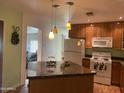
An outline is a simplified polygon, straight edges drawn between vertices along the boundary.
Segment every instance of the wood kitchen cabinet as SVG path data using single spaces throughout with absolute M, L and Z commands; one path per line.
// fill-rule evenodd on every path
M 122 48 L 124 51 L 124 30 L 123 28 L 122 37 Z
M 90 58 L 83 58 L 82 61 L 82 66 L 90 69 Z
M 85 37 L 85 25 L 79 24 L 72 24 L 72 28 L 69 32 L 69 37 L 71 38 L 84 39 Z
M 73 30 L 69 31 L 69 37 L 72 38 L 84 38 L 86 39 L 85 46 L 87 48 L 92 48 L 92 38 L 95 37 L 112 37 L 113 39 L 113 48 L 116 49 L 121 49 L 123 48 L 124 50 L 124 22 L 120 22 L 120 24 L 117 24 L 117 22 L 105 22 L 101 23 L 93 23 L 92 25 L 90 24 L 74 24 L 72 25 L 72 29 Z
M 122 64 L 121 67 L 121 74 L 120 81 L 120 85 L 121 93 L 124 93 L 124 64 Z
M 118 24 L 114 24 L 114 23 L 110 26 L 114 27 L 112 29 L 113 33 L 112 31 L 113 43 L 113 48 L 116 49 L 121 49 L 122 47 L 122 36 L 123 28 L 123 24 L 122 23 Z
M 111 81 L 112 86 L 113 85 L 120 86 L 120 79 L 121 67 L 121 63 L 115 60 L 112 62 L 112 68 Z
M 94 24 L 94 37 L 112 37 L 112 31 L 111 24 L 113 23 L 108 23 L 110 22 L 106 23 L 100 23 Z
M 88 48 L 92 48 L 92 39 L 94 34 L 93 29 L 95 28 L 89 25 L 87 25 L 86 28 L 86 40 L 85 47 Z

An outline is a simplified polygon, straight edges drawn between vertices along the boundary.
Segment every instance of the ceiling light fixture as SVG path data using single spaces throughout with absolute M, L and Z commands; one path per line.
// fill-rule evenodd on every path
M 88 22 L 92 21 L 91 20 L 91 18 L 90 17 L 94 15 L 93 12 L 86 12 L 86 14 L 88 17 Z
M 49 32 L 49 39 L 52 40 L 54 39 L 54 34 L 52 30 Z
M 82 44 L 82 39 L 77 42 L 77 46 L 80 47 Z
M 54 10 L 54 25 L 53 32 L 54 34 L 58 34 L 59 30 L 57 29 L 56 22 L 56 8 L 58 8 L 60 6 L 56 4 L 54 6 L 53 4 Z
M 90 26 L 93 27 L 95 25 L 91 24 Z
M 120 20 L 124 18 L 123 17 L 119 17 Z
M 120 23 L 121 22 L 117 22 L 118 26 Z
M 90 22 L 90 19 L 88 19 L 88 22 Z
M 51 18 L 51 31 L 49 33 L 49 39 L 52 40 L 54 39 L 54 35 L 52 27 L 53 25 L 53 0 L 50 1 L 52 1 L 52 5 Z
M 71 21 L 70 16 L 70 14 L 71 10 L 70 10 L 72 5 L 74 5 L 74 3 L 72 2 L 66 2 L 66 5 L 67 3 L 69 7 L 68 10 L 68 15 L 69 19 L 68 17 L 68 23 L 66 24 L 67 30 L 71 30 L 71 24 L 70 19 Z

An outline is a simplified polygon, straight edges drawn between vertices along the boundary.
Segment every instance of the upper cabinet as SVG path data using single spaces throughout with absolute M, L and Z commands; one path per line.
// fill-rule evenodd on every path
M 86 36 L 85 41 L 86 39 L 85 43 L 85 47 L 88 48 L 92 48 L 92 38 L 94 35 L 93 29 L 95 29 L 91 26 L 87 25 L 86 28 Z
M 122 48 L 124 51 L 124 29 L 123 27 L 122 36 Z M 124 25 L 124 24 L 123 23 L 123 25 Z
M 123 28 L 123 24 L 122 23 L 118 24 L 114 23 L 116 24 L 112 23 L 114 24 L 111 24 L 112 28 L 112 32 L 113 42 L 113 48 L 116 49 L 122 49 L 122 36 Z
M 85 36 L 86 32 L 85 33 L 86 29 L 85 31 L 85 25 L 79 24 L 72 24 L 72 28 L 69 32 L 69 36 L 70 38 L 74 38 L 78 39 L 78 38 L 80 39 L 83 38 L 81 39 L 85 38 L 86 34 Z
M 95 37 L 112 37 L 113 39 L 113 48 L 116 49 L 120 49 L 124 48 L 124 31 L 123 33 L 124 27 L 124 23 L 122 22 L 119 23 L 121 24 L 117 24 L 117 22 L 106 22 L 104 23 L 93 23 L 92 25 L 90 24 L 74 24 L 72 25 L 72 29 L 73 30 L 69 31 L 69 37 L 72 38 L 85 38 L 86 42 L 85 40 L 86 43 L 85 46 L 87 48 L 92 48 L 92 38 Z

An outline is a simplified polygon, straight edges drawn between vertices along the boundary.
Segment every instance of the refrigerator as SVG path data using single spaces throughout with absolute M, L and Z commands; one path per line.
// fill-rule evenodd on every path
M 82 66 L 82 58 L 85 57 L 85 40 L 83 39 L 64 39 L 64 61 L 70 61 L 77 64 Z

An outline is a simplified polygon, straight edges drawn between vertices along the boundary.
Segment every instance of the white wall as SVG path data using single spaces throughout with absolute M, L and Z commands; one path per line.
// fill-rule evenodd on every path
M 23 17 L 23 26 L 24 32 L 22 34 L 23 38 L 22 43 L 23 50 L 22 51 L 22 64 L 21 68 L 22 66 L 22 70 L 21 73 L 22 71 L 21 80 L 23 85 L 24 81 L 25 75 L 24 73 L 26 72 L 25 70 L 26 52 L 25 54 L 26 48 L 26 27 L 28 26 L 32 26 L 40 29 L 41 30 L 42 30 L 40 35 L 42 35 L 42 38 L 38 39 L 41 40 L 42 43 L 40 45 L 42 46 L 38 46 L 42 48 L 42 51 L 39 53 L 43 53 L 41 55 L 41 60 L 44 61 L 48 60 L 48 56 L 55 56 L 55 57 L 57 61 L 61 61 L 62 60 L 63 48 L 62 34 L 65 34 L 67 30 L 63 28 L 59 29 L 60 31 L 60 32 L 57 36 L 56 35 L 54 40 L 49 40 L 48 37 L 50 30 L 51 32 L 50 24 L 49 22 L 43 21 L 40 20 L 40 17 L 34 15 L 28 14 L 24 14 Z
M 50 27 L 49 30 L 46 26 L 44 29 L 45 29 L 45 32 L 43 32 L 43 47 L 42 45 L 43 50 L 43 54 L 42 59 L 46 61 L 47 59 L 48 61 L 48 56 L 54 56 L 56 59 L 56 61 L 61 61 L 62 60 L 63 48 L 63 40 L 62 42 L 63 38 L 62 40 L 62 34 L 65 33 L 65 29 L 59 29 L 60 32 L 58 32 L 60 33 L 55 36 L 55 39 L 51 40 L 48 39 L 48 35 L 50 31 Z

